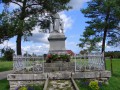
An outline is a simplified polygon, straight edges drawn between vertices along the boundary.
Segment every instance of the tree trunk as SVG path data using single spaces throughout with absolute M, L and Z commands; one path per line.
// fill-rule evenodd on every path
M 106 15 L 105 22 L 104 34 L 102 44 L 102 53 L 105 52 L 105 45 L 107 33 L 108 27 L 108 25 L 109 21 L 108 23 L 109 19 L 110 11 L 110 7 L 108 7 Z
M 104 55 L 105 51 L 105 44 L 106 40 L 107 32 L 109 28 L 108 26 L 109 20 L 110 11 L 110 7 L 108 7 L 106 15 L 105 22 L 104 34 L 102 44 L 102 52 Z M 106 71 L 106 67 L 105 54 L 104 56 L 104 63 L 105 69 Z
M 21 32 L 18 32 L 16 43 L 17 56 L 18 55 L 22 55 L 21 46 L 22 34 L 23 36 L 22 30 L 17 30 Z M 22 11 L 20 17 L 21 15 L 20 20 L 24 20 L 25 16 L 25 14 L 26 4 L 27 0 L 23 0 L 23 7 L 21 9 Z
M 105 44 L 107 33 L 107 29 L 105 29 L 103 38 L 102 45 L 102 53 L 105 52 Z
M 22 55 L 21 49 L 21 45 L 22 35 L 17 35 L 16 45 L 17 55 Z

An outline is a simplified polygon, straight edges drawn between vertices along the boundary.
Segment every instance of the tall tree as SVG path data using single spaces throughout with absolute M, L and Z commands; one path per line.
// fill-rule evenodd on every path
M 67 4 L 70 0 L 1 0 L 4 2 L 1 2 L 7 4 L 5 5 L 10 5 L 10 3 L 12 3 L 18 6 L 19 7 L 15 9 L 11 11 L 10 11 L 9 15 L 9 19 L 10 17 L 12 21 L 12 25 L 14 28 L 14 32 L 16 36 L 17 34 L 16 46 L 17 51 L 17 55 L 21 55 L 22 54 L 21 49 L 21 44 L 22 36 L 25 36 L 25 40 L 27 36 L 32 35 L 31 31 L 32 31 L 34 26 L 38 24 L 38 22 L 39 18 L 45 13 L 47 13 L 44 11 L 46 11 L 50 13 L 55 13 L 65 9 L 69 9 L 69 5 L 68 7 Z M 40 23 L 39 24 L 42 24 Z M 39 23 L 40 21 L 41 22 L 40 20 Z
M 85 47 L 83 46 L 89 45 L 89 47 L 90 51 L 94 49 L 96 49 L 96 46 L 97 48 L 99 42 L 102 42 L 102 50 L 100 51 L 104 52 L 105 50 L 105 45 L 107 42 L 107 45 L 114 46 L 118 46 L 116 45 L 120 44 L 120 28 L 119 30 L 120 16 L 119 18 L 120 13 L 119 8 L 120 10 L 120 5 L 117 3 L 120 3 L 120 1 L 118 0 L 90 0 L 88 3 L 88 4 L 87 8 L 81 10 L 85 17 L 89 18 L 89 21 L 85 22 L 89 25 L 85 28 L 84 34 L 83 32 L 83 36 L 84 37 L 80 38 L 81 43 L 78 45 L 81 47 Z

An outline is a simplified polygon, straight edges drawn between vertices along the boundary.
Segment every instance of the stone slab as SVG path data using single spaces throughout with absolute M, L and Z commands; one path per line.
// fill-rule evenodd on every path
M 47 77 L 47 73 L 44 73 L 40 74 L 10 74 L 7 76 L 7 80 L 21 80 L 19 81 L 27 80 L 25 81 L 30 80 L 45 80 Z
M 48 73 L 49 79 L 70 79 L 71 77 L 71 72 L 63 71 L 65 72 L 56 72 Z
M 72 77 L 75 79 L 86 78 L 90 79 L 88 78 L 107 78 L 111 77 L 111 72 L 109 71 L 92 71 L 94 72 L 90 71 L 88 72 L 80 72 L 72 73 Z

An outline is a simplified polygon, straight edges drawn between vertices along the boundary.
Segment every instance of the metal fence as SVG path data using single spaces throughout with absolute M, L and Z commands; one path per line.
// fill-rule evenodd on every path
M 97 53 L 93 53 L 91 54 L 77 55 L 74 56 L 75 62 L 75 71 L 96 71 L 94 70 L 98 71 L 101 70 L 105 70 L 104 59 L 104 54 Z
M 24 72 L 22 73 L 27 72 L 36 73 L 40 72 L 38 73 L 43 72 L 44 72 L 44 57 L 43 56 L 39 57 L 41 56 L 37 57 L 31 56 L 14 56 L 13 59 L 13 69 L 16 73 L 17 71 L 20 72 Z
M 59 63 L 61 62 L 55 63 L 45 63 L 44 58 L 43 56 L 39 57 L 35 57 L 31 56 L 33 57 L 18 56 L 14 56 L 13 59 L 13 69 L 15 72 L 22 73 L 41 73 L 49 71 L 49 72 L 52 71 L 73 71 L 77 72 L 82 71 L 96 71 L 105 70 L 104 59 L 104 54 L 96 53 L 98 54 L 94 53 L 96 54 L 92 54 L 76 55 L 71 57 L 71 61 L 69 62 L 63 62 Z

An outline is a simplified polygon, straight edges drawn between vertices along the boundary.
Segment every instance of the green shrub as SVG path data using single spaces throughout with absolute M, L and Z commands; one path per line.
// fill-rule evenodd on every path
M 92 90 L 99 90 L 98 81 L 96 80 L 92 81 L 90 81 L 89 86 Z
M 10 61 L 14 60 L 13 59 L 14 50 L 10 48 L 6 49 L 5 51 L 5 48 L 3 54 L 4 52 L 4 56 L 5 60 Z
M 17 90 L 28 90 L 27 87 L 22 87 Z

